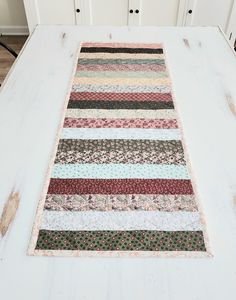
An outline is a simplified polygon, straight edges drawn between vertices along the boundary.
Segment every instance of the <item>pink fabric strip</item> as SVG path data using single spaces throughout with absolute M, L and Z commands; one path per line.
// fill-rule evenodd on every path
M 164 65 L 152 64 L 126 64 L 79 64 L 77 68 L 77 72 L 80 71 L 128 71 L 134 72 L 135 71 L 148 72 L 152 71 L 156 72 L 157 71 L 164 72 L 166 71 L 166 67 Z
M 82 42 L 82 47 L 106 47 L 117 48 L 121 47 L 134 48 L 163 48 L 163 45 L 159 43 L 158 44 L 154 44 L 136 43 L 102 43 L 96 42 L 98 43 L 92 42 L 84 42 L 83 44 Z
M 88 92 L 72 92 L 70 96 L 70 100 L 76 101 L 83 100 L 90 101 L 88 100 L 95 101 L 99 101 L 97 100 L 106 101 L 151 101 L 168 102 L 172 101 L 172 97 L 170 93 L 112 93 L 104 92 L 106 93 L 98 92 L 100 93 Z
M 74 128 L 72 127 L 79 128 L 133 128 L 161 128 L 165 129 L 174 128 L 178 128 L 177 120 L 173 119 L 172 120 L 162 119 L 157 120 L 137 119 L 99 119 L 89 118 L 85 119 L 69 118 L 65 118 L 64 127 L 69 128 Z

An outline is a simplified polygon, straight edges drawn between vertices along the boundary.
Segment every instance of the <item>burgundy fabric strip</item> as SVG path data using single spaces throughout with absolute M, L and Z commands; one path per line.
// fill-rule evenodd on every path
M 51 178 L 51 179 L 48 191 L 49 194 L 116 194 L 129 194 L 133 193 L 140 194 L 183 194 L 181 195 L 193 194 L 193 189 L 190 180 L 164 179 L 59 179 Z

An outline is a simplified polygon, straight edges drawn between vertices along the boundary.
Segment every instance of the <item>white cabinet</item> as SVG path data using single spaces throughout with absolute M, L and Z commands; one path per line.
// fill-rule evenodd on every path
M 115 26 L 138 25 L 168 26 L 181 25 L 183 24 L 183 14 L 186 3 L 187 0 L 49 0 L 24 0 L 27 18 L 30 31 L 32 31 L 36 24 L 66 24 L 89 25 L 111 25 Z
M 75 5 L 75 0 L 23 0 L 25 8 L 26 15 L 29 29 L 30 32 L 32 32 L 37 24 L 43 24 L 47 25 L 52 24 L 76 24 Z
M 37 5 L 37 9 L 40 23 L 43 24 L 75 24 L 75 5 L 74 0 L 36 0 Z
M 128 21 L 128 10 L 129 0 L 89 0 L 91 1 L 85 0 L 75 0 L 76 6 L 76 11 L 77 9 L 76 16 L 77 24 L 86 25 L 108 25 L 108 24 L 116 26 L 123 26 L 127 25 Z
M 141 0 L 139 5 L 140 13 L 139 21 L 139 25 L 152 26 L 172 26 L 181 25 L 183 24 L 178 24 L 178 17 L 179 15 L 182 11 L 183 3 L 186 1 L 174 0 Z
M 234 0 L 189 0 L 187 7 L 187 13 L 186 18 L 185 25 L 204 26 L 220 26 L 224 31 L 226 30 L 232 7 Z
M 119 26 L 134 25 L 173 26 L 178 24 L 179 11 L 182 10 L 185 0 L 89 0 L 75 0 L 77 12 L 76 16 L 77 24 L 88 25 L 110 25 Z
M 236 0 L 232 8 L 232 12 L 230 17 L 228 26 L 227 30 L 227 34 L 229 38 L 230 43 L 235 50 L 236 50 Z
M 215 25 L 220 26 L 225 32 L 230 30 L 231 38 L 235 37 L 236 7 L 235 0 L 23 0 L 25 5 L 26 13 L 30 31 L 32 31 L 37 24 L 66 24 L 89 25 L 100 26 L 98 25 L 127 26 L 125 25 L 135 26 L 139 25 L 146 26 L 164 26 L 187 25 L 201 26 L 204 25 L 210 26 Z M 234 12 L 231 17 L 232 7 Z

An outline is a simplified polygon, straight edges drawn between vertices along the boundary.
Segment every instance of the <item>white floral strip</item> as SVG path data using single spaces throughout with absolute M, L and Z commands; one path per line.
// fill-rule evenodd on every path
M 135 54 L 129 53 L 80 53 L 79 58 L 90 59 L 99 59 L 97 58 L 104 59 L 145 59 L 152 59 L 150 60 L 157 59 L 164 59 L 164 54 L 156 54 L 150 53 L 152 54 L 146 53 L 137 53 L 139 54 L 133 53 Z
M 180 140 L 181 138 L 179 129 L 152 129 L 122 128 L 63 128 L 61 135 L 61 139 L 134 139 L 167 140 Z
M 154 93 L 170 93 L 171 91 L 170 86 L 162 85 L 151 86 L 143 85 L 145 86 L 135 85 L 119 85 L 101 84 L 103 85 L 97 84 L 91 84 L 75 85 L 75 83 L 72 87 L 72 92 L 109 92 L 114 93 L 112 92 L 121 93 L 149 93 L 153 92 Z
M 109 211 L 110 212 L 92 211 L 75 212 L 73 211 L 52 211 L 44 210 L 41 226 L 41 229 L 50 230 L 69 230 L 73 231 L 86 230 L 148 230 L 171 231 L 195 231 L 202 230 L 202 226 L 200 220 L 200 216 L 198 212 L 184 212 L 186 211 L 174 212 L 148 211 L 123 211 L 119 212 Z
M 66 112 L 66 117 L 69 118 L 112 118 L 116 119 L 123 118 L 129 118 L 127 119 L 133 118 L 154 119 L 176 119 L 177 117 L 176 111 L 173 109 L 150 110 L 141 110 L 137 109 L 137 110 L 122 109 L 118 110 L 98 109 L 67 109 Z
M 63 195 L 49 194 L 46 196 L 45 209 L 49 210 L 62 211 L 87 211 L 91 210 L 104 211 L 108 211 L 112 210 L 117 211 L 125 211 L 136 210 L 152 211 L 156 210 L 167 211 L 198 211 L 194 195 L 144 195 L 140 194 L 114 195 L 104 195 L 100 194 L 82 195 Z

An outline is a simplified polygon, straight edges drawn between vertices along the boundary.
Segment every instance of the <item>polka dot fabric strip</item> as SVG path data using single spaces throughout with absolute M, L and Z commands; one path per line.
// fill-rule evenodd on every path
M 64 251 L 69 255 L 80 255 L 81 252 L 101 254 L 105 252 L 127 253 L 152 252 L 157 256 L 161 253 L 207 253 L 204 226 L 198 207 L 196 196 L 189 172 L 172 94 L 170 80 L 165 60 L 163 46 L 158 44 L 98 43 L 83 43 L 79 55 L 68 104 L 46 195 L 43 209 L 39 212 L 37 236 L 34 243 L 34 253 L 58 255 Z

